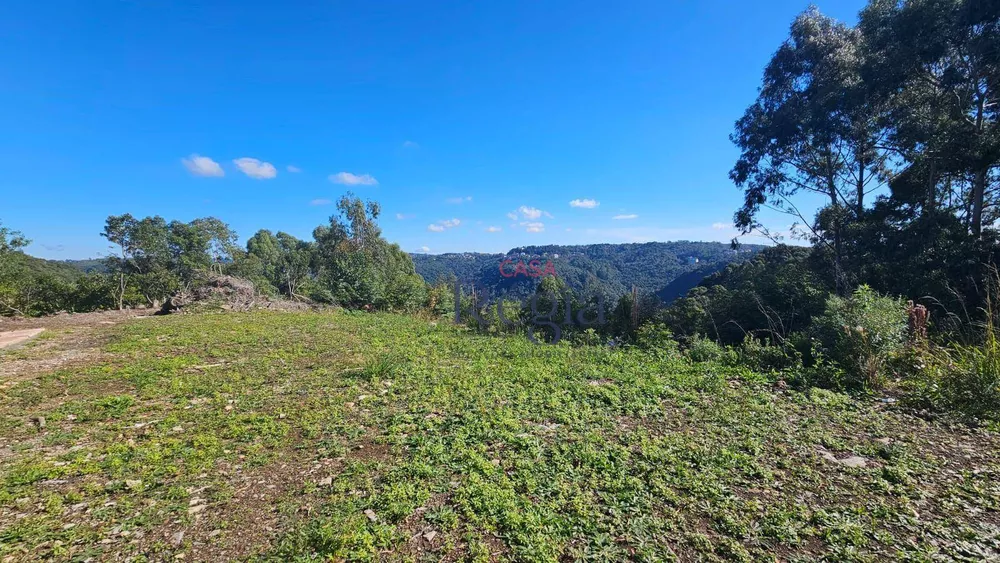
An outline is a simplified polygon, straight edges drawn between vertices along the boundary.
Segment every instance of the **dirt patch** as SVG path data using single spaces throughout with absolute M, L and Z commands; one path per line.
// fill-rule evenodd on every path
M 46 329 L 42 328 L 36 328 L 5 332 L 0 332 L 0 349 L 11 348 L 28 341 L 42 333 Z
M 153 312 L 150 308 L 118 311 L 103 311 L 77 314 L 67 313 L 37 318 L 0 318 L 0 332 L 19 332 L 42 329 L 46 331 L 41 336 L 23 346 L 13 349 L 0 350 L 0 389 L 4 389 L 27 377 L 67 367 L 90 363 L 98 354 L 107 337 L 102 329 L 128 320 L 148 316 Z

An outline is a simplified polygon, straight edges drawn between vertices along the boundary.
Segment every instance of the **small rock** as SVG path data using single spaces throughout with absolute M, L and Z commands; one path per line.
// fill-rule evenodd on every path
M 852 456 L 838 461 L 840 464 L 848 467 L 861 468 L 866 467 L 867 463 L 867 459 L 863 457 L 857 456 Z
M 332 484 L 332 476 L 328 476 L 318 481 L 318 485 L 321 486 L 331 486 Z
M 171 543 L 174 547 L 178 547 L 182 545 L 184 536 L 184 531 L 178 531 L 172 535 L 171 539 Z
M 370 521 L 374 522 L 377 520 L 377 516 L 375 512 L 374 511 L 370 509 L 365 509 L 364 514 Z
M 436 537 L 437 533 L 436 531 L 429 531 L 422 536 L 429 542 L 434 541 L 432 540 Z
M 222 530 L 217 529 L 212 531 L 208 534 L 208 536 L 209 538 L 215 537 L 222 533 Z
M 35 419 L 37 420 L 36 421 L 37 425 L 40 430 L 45 428 L 46 426 L 46 421 L 45 417 L 40 416 Z
M 203 511 L 207 508 L 207 505 L 203 504 L 199 505 L 193 506 L 188 509 L 189 516 L 190 515 L 192 515 L 197 514 Z
M 183 432 L 184 428 L 180 425 L 177 426 L 173 427 L 171 430 L 172 432 L 177 433 Z
M 879 438 L 874 441 L 876 442 L 883 445 L 889 445 L 894 441 L 890 438 Z
M 125 483 L 127 488 L 133 490 L 137 489 L 142 484 L 142 480 L 126 480 Z

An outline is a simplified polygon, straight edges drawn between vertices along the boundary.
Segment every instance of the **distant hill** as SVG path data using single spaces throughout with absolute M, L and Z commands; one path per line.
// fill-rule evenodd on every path
M 506 253 L 453 253 L 437 255 L 411 254 L 416 270 L 427 282 L 432 283 L 454 276 L 464 285 L 474 284 L 479 292 L 492 297 L 522 298 L 534 292 L 539 279 L 523 275 L 507 277 L 501 274 L 500 265 L 505 260 L 512 260 L 504 266 L 507 274 L 512 273 L 518 262 L 538 259 L 542 267 L 550 260 L 558 275 L 574 290 L 587 294 L 603 293 L 607 297 L 617 297 L 629 291 L 634 284 L 644 293 L 654 293 L 667 303 L 682 295 L 705 277 L 722 269 L 728 264 L 746 259 L 765 247 L 757 245 L 744 245 L 736 252 L 726 243 L 677 241 L 625 244 L 602 244 L 571 246 L 548 245 L 513 248 Z
M 103 260 L 99 259 L 84 259 L 82 260 L 68 260 L 58 261 L 59 263 L 68 265 L 84 273 L 98 273 L 107 271 Z
M 87 270 L 76 266 L 75 262 L 86 262 L 84 261 L 58 261 L 39 258 L 18 252 L 11 255 L 11 261 L 22 263 L 34 277 L 41 276 L 50 276 L 68 282 L 74 282 L 85 274 Z

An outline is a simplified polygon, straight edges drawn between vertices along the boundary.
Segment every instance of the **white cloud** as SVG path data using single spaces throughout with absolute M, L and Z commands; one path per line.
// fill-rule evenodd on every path
M 309 204 L 312 206 L 319 206 L 328 205 L 332 203 L 332 201 L 328 199 L 324 199 L 320 198 L 321 199 L 317 199 L 311 200 Z
M 444 230 L 456 227 L 460 225 L 461 221 L 456 218 L 451 219 L 439 221 L 435 223 L 428 226 L 428 230 L 434 232 L 443 232 Z
M 378 183 L 374 177 L 368 174 L 357 175 L 349 172 L 342 172 L 328 176 L 329 180 L 334 183 L 346 185 L 377 185 Z
M 713 229 L 718 230 L 727 230 L 732 228 L 732 225 L 725 223 L 720 222 L 716 222 L 711 225 Z
M 425 253 L 430 252 L 430 248 L 426 246 L 422 246 L 421 248 L 420 246 L 420 251 Z
M 450 204 L 460 204 L 472 201 L 472 196 L 466 196 L 465 197 L 461 197 L 449 198 L 445 201 Z
M 621 215 L 617 215 L 612 218 L 614 220 L 630 220 L 638 218 L 638 214 L 619 214 Z
M 411 214 L 396 213 L 396 215 L 395 216 L 397 220 L 405 220 L 410 219 L 415 217 L 415 215 Z
M 522 205 L 518 210 L 526 219 L 534 220 L 540 218 L 544 212 L 542 210 L 532 207 Z
M 302 171 L 299 167 L 292 165 L 288 165 L 286 168 L 289 173 L 299 173 Z
M 525 227 L 526 232 L 533 233 L 538 233 L 543 232 L 545 227 L 543 223 L 539 222 L 522 222 L 521 225 Z
M 197 154 L 192 154 L 187 158 L 181 159 L 183 165 L 193 175 L 205 177 L 220 177 L 224 176 L 224 172 L 220 165 L 209 157 L 201 156 Z
M 592 209 L 597 207 L 601 204 L 599 202 L 592 199 L 575 199 L 569 202 L 570 207 L 579 208 Z
M 276 177 L 277 173 L 276 169 L 272 164 L 261 161 L 255 158 L 244 157 L 233 160 L 237 168 L 249 177 L 256 179 L 271 179 Z
M 505 215 L 511 220 L 514 221 L 516 221 L 518 217 L 516 212 L 510 212 Z
M 502 231 L 502 228 L 497 226 L 490 226 L 484 230 L 491 233 L 500 232 Z

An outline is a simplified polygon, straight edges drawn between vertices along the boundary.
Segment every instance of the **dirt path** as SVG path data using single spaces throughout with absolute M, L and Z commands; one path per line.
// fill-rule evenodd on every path
M 97 355 L 104 338 L 100 333 L 100 328 L 114 325 L 127 320 L 152 315 L 153 309 L 105 311 L 75 314 L 63 314 L 38 318 L 0 318 L 0 333 L 33 334 L 30 339 L 17 342 L 18 346 L 5 347 L 0 337 L 0 390 L 28 376 L 88 361 Z
M 36 328 L 32 329 L 28 329 L 5 332 L 0 332 L 0 349 L 8 349 L 28 341 L 42 333 L 46 329 L 42 328 Z

